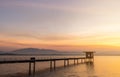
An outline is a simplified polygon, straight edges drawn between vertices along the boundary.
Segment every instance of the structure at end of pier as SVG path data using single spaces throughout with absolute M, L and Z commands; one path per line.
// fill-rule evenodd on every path
M 94 55 L 95 51 L 84 51 L 86 60 L 89 61 L 94 61 Z

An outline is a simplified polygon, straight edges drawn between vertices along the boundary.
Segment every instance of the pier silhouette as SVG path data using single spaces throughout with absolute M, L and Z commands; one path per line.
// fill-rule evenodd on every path
M 29 59 L 25 60 L 27 59 L 23 60 L 6 60 L 0 61 L 0 64 L 17 63 L 29 63 L 29 69 L 28 73 L 29 77 L 35 77 L 36 67 L 37 69 L 36 65 L 36 62 L 49 62 L 49 67 L 50 71 L 54 71 L 57 67 L 56 63 L 57 64 L 56 62 L 59 61 L 64 61 L 64 63 L 63 67 L 65 67 L 70 66 L 70 65 L 69 61 L 73 60 L 74 64 L 73 62 L 73 65 L 76 65 L 80 63 L 93 62 L 94 60 L 94 52 L 92 51 L 88 51 L 84 52 L 85 54 L 85 56 L 81 57 L 76 57 L 62 58 L 52 58 L 38 59 L 34 57 L 32 57 L 28 60 Z

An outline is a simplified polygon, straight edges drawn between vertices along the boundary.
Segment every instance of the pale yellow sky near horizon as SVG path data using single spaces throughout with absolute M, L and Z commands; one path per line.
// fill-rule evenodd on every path
M 29 0 L 22 0 L 18 1 L 10 0 L 12 1 L 6 0 L 4 1 L 0 1 L 0 50 L 12 50 L 20 48 L 32 47 L 39 48 L 45 48 L 68 51 L 73 50 L 77 51 L 84 50 L 107 51 L 120 51 L 120 9 L 119 0 L 50 0 L 35 0 L 37 1 Z

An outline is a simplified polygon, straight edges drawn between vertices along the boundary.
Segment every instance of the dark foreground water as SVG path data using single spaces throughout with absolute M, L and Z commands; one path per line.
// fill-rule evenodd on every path
M 71 65 L 71 66 L 64 68 L 59 66 L 64 66 L 63 65 L 63 62 L 61 61 L 57 62 L 57 66 L 58 66 L 60 67 L 56 69 L 57 70 L 51 72 L 48 70 L 49 66 L 49 63 L 48 62 L 42 63 L 37 63 L 36 69 L 37 73 L 36 71 L 36 77 L 120 77 L 120 56 L 95 56 L 95 58 L 94 63 L 86 64 L 88 63 L 76 65 L 75 66 Z M 16 77 L 23 77 L 25 76 L 21 76 L 23 72 L 24 73 L 25 73 L 27 77 L 28 71 L 28 64 L 3 64 L 1 65 L 0 66 L 0 75 L 1 75 L 0 77 L 2 77 L 2 75 L 6 75 L 7 73 L 8 77 L 11 76 L 9 77 L 15 77 L 15 76 L 15 75 L 13 76 L 10 74 L 16 74 L 20 76 L 16 76 Z M 69 62 L 72 64 L 73 62 L 74 61 Z M 47 70 L 44 70 L 45 69 Z

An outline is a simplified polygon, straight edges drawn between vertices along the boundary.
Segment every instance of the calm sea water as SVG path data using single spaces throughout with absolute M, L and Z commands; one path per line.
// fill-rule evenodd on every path
M 86 64 L 81 64 L 73 66 L 70 66 L 65 68 L 61 67 L 62 68 L 57 68 L 56 70 L 51 72 L 47 71 L 41 72 L 43 73 L 37 72 L 36 77 L 120 77 L 120 56 L 95 56 L 95 58 L 94 63 L 88 64 L 84 63 Z M 7 74 L 22 73 L 28 73 L 28 64 L 1 64 L 0 67 L 0 75 Z M 43 63 L 37 63 L 36 70 L 37 71 L 43 70 L 49 68 L 49 63 L 47 62 Z M 58 61 L 60 62 L 57 62 L 57 66 L 63 66 L 63 62 L 62 61 Z M 0 56 L 0 59 L 2 59 L 4 58 Z M 74 61 L 69 62 L 72 64 L 73 62 Z M 16 60 L 18 57 L 19 56 L 16 56 Z M 10 58 L 12 57 L 8 57 L 6 58 Z

